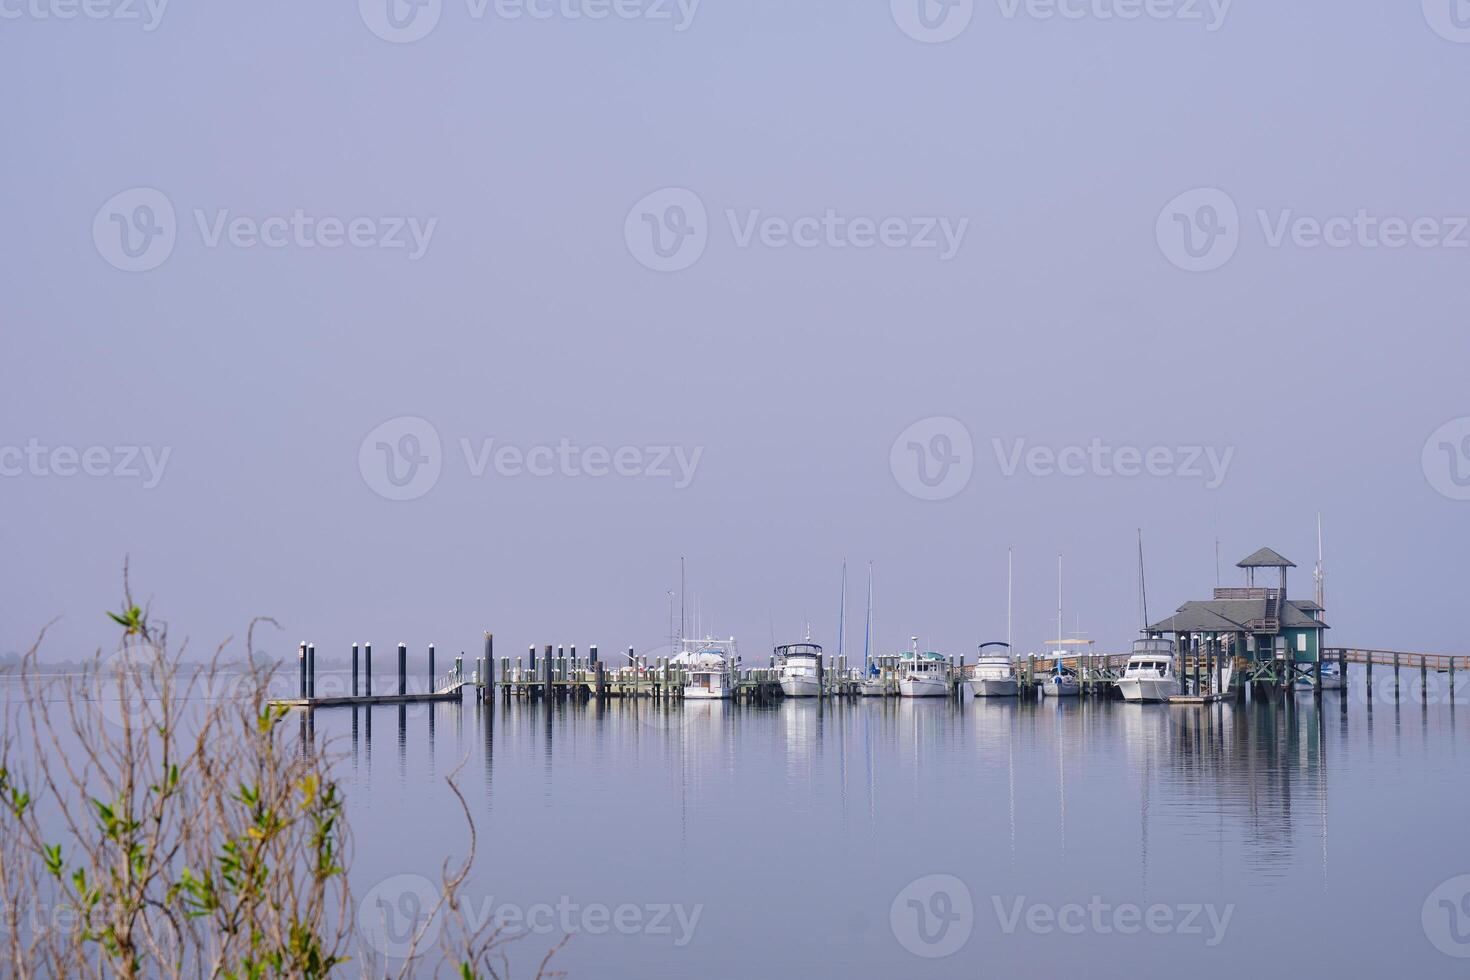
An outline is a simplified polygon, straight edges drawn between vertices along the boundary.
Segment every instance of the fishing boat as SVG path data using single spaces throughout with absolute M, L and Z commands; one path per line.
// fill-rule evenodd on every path
M 948 678 L 949 661 L 937 652 L 918 650 L 918 637 L 911 637 L 912 649 L 900 656 L 900 669 L 899 694 L 904 697 L 946 697 L 949 692 Z
M 969 684 L 973 695 L 977 697 L 1016 697 L 1018 690 L 1015 664 L 1011 655 L 1009 643 L 1001 642 L 980 643 L 977 662 L 970 671 Z
M 783 694 L 788 697 L 815 697 L 821 695 L 821 676 L 822 646 L 812 643 L 809 636 L 805 642 L 775 647 L 776 669 Z
M 1176 651 L 1173 641 L 1161 637 L 1135 640 L 1122 677 L 1115 683 L 1124 700 L 1131 702 L 1163 702 L 1181 693 L 1181 686 L 1176 667 Z
M 733 695 L 737 683 L 738 658 L 735 638 L 725 640 L 707 638 L 700 640 L 681 640 L 681 652 L 671 659 L 671 664 L 686 672 L 687 680 L 682 692 L 685 699 L 730 699 Z

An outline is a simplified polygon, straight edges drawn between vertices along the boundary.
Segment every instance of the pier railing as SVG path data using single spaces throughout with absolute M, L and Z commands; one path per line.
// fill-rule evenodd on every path
M 1422 667 L 1441 672 L 1470 669 L 1470 655 L 1446 654 L 1334 647 L 1322 649 L 1322 661 L 1335 663 L 1341 659 L 1348 663 L 1410 668 Z

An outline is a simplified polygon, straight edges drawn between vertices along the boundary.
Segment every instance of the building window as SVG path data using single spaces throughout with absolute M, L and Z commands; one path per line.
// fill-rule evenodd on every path
M 1297 634 L 1297 648 L 1298 652 L 1307 652 L 1307 636 L 1305 632 Z

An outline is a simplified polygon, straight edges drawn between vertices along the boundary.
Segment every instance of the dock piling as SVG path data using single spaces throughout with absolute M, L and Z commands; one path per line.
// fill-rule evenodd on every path
M 371 643 L 364 643 L 364 695 L 371 697 L 373 692 L 372 687 L 372 647 Z
M 401 697 L 407 693 L 407 684 L 406 680 L 407 672 L 407 647 L 405 643 L 400 643 L 397 650 L 398 656 L 398 692 Z
M 302 641 L 299 645 L 298 650 L 299 672 L 299 696 L 304 700 L 307 696 L 306 642 Z

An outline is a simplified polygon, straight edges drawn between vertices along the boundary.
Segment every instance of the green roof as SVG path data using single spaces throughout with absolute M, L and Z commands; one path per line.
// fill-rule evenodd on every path
M 1150 626 L 1149 632 L 1193 633 L 1198 632 L 1246 632 L 1246 623 L 1266 618 L 1268 601 L 1264 599 L 1228 599 L 1186 602 L 1173 615 Z M 1329 629 L 1325 622 L 1312 617 L 1310 608 L 1316 604 L 1305 600 L 1300 603 L 1289 599 L 1279 609 L 1279 622 L 1282 629 L 1303 628 Z
M 1297 567 L 1295 564 L 1270 548 L 1263 548 L 1237 563 L 1237 567 L 1243 568 L 1266 567 Z

